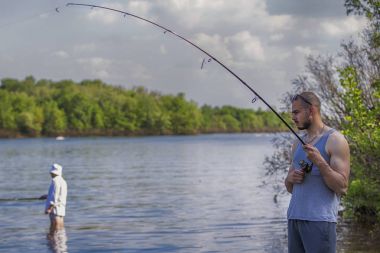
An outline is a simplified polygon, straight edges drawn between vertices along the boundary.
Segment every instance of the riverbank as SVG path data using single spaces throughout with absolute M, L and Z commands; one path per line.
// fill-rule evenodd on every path
M 66 138 L 69 137 L 123 137 L 121 136 L 129 137 L 152 136 L 162 136 L 191 135 L 214 134 L 228 134 L 251 133 L 285 133 L 283 127 L 280 128 L 260 129 L 249 131 L 230 131 L 224 130 L 214 131 L 210 130 L 204 131 L 193 131 L 189 133 L 178 134 L 168 131 L 164 132 L 146 131 L 143 130 L 131 132 L 132 131 L 110 130 L 96 130 L 76 131 L 72 131 L 62 132 L 54 134 L 45 134 L 29 133 L 25 134 L 20 132 L 10 131 L 0 129 L 0 138 L 5 139 L 35 138 L 48 137 L 57 137 L 61 136 Z
M 196 135 L 219 134 L 228 134 L 251 133 L 253 134 L 258 133 L 287 133 L 283 131 L 280 131 L 284 129 L 262 129 L 262 130 L 239 132 L 217 131 L 207 131 L 194 133 L 182 134 L 176 134 L 172 132 L 158 133 L 150 131 L 146 131 L 132 132 L 128 131 L 106 130 L 95 130 L 82 132 L 76 131 L 69 131 L 64 133 L 52 134 L 42 135 L 44 134 L 24 134 L 17 132 L 10 131 L 0 130 L 0 138 L 5 139 L 10 139 L 33 138 L 51 138 L 62 137 L 66 138 L 73 137 L 130 137 L 156 136 L 169 136 Z

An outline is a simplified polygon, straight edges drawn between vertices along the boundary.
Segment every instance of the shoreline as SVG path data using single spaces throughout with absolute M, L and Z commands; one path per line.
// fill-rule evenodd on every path
M 201 135 L 224 134 L 254 134 L 267 133 L 271 134 L 282 133 L 290 133 L 290 131 L 277 130 L 259 130 L 255 131 L 208 131 L 202 132 L 202 131 L 194 133 L 179 134 L 169 133 L 152 133 L 146 132 L 134 133 L 119 131 L 108 131 L 104 132 L 94 131 L 84 133 L 74 132 L 69 132 L 65 134 L 64 133 L 56 134 L 41 135 L 23 134 L 17 133 L 6 135 L 0 134 L 0 139 L 25 139 L 32 138 L 30 139 L 37 138 L 63 138 L 63 139 L 67 138 L 90 137 L 139 137 L 162 136 L 194 136 Z

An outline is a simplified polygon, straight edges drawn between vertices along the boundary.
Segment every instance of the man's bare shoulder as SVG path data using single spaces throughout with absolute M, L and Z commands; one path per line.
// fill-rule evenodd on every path
M 349 148 L 348 142 L 347 141 L 344 135 L 340 132 L 336 130 L 332 133 L 330 135 L 328 139 L 326 144 L 326 148 L 329 152 L 330 154 L 333 153 L 341 151 L 348 150 Z
M 345 137 L 340 131 L 336 130 L 332 132 L 329 137 L 329 141 L 338 142 L 346 142 L 347 144 L 347 141 Z

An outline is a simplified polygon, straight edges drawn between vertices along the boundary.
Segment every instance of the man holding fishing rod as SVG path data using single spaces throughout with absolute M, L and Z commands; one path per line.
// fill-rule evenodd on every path
M 292 194 L 287 214 L 288 222 L 288 253 L 309 252 L 331 253 L 336 251 L 336 226 L 340 197 L 347 192 L 350 169 L 350 153 L 348 143 L 342 134 L 324 124 L 321 117 L 321 104 L 319 99 L 313 92 L 304 92 L 292 98 L 292 119 L 299 130 L 305 130 L 307 134 L 303 135 L 304 146 L 299 140 L 295 141 L 292 147 L 292 161 L 285 182 L 286 190 Z
M 150 20 L 131 13 L 109 7 L 90 4 L 76 3 L 69 3 L 65 6 L 79 6 L 102 9 L 138 19 L 161 29 L 166 33 L 171 34 L 199 50 L 212 60 L 217 63 L 236 78 L 255 95 L 254 101 L 261 100 L 289 129 L 298 139 L 292 147 L 292 164 L 285 182 L 286 188 L 292 195 L 288 211 L 289 253 L 304 252 L 321 252 L 326 253 L 335 252 L 336 244 L 336 233 L 335 228 L 340 198 L 347 190 L 350 167 L 349 161 L 350 159 L 348 143 L 338 131 L 326 126 L 322 121 L 320 111 L 320 102 L 317 96 L 310 92 L 305 92 L 294 97 L 292 101 L 292 117 L 299 130 L 306 130 L 307 134 L 301 139 L 288 123 L 254 89 L 234 72 L 215 57 L 194 43 L 170 29 Z

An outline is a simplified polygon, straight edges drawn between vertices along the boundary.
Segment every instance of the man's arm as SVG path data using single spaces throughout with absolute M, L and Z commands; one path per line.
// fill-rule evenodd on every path
M 50 199 L 49 203 L 50 205 L 46 208 L 45 212 L 46 214 L 50 214 L 53 210 L 54 206 L 56 202 L 57 196 L 57 184 L 54 180 L 52 181 L 53 187 L 51 192 L 49 188 L 49 193 L 47 197 L 48 201 Z
M 293 187 L 293 183 L 290 182 L 288 178 L 289 178 L 289 174 L 292 169 L 293 168 L 289 168 L 288 174 L 286 178 L 285 179 L 285 186 L 288 192 L 291 193 L 292 193 Z
M 290 166 L 287 177 L 285 179 L 285 186 L 288 192 L 291 193 L 292 193 L 293 189 L 293 185 L 296 183 L 302 183 L 305 175 L 304 171 L 294 170 L 296 169 L 292 168 L 292 162 L 296 146 L 297 146 L 297 142 L 295 141 L 292 146 L 291 151 L 291 161 Z
M 320 154 L 317 149 L 309 145 L 305 145 L 304 148 L 307 153 L 310 160 L 318 167 L 326 185 L 333 191 L 339 195 L 344 195 L 347 191 L 348 187 L 348 183 L 350 171 L 350 155 L 349 146 L 346 140 L 342 134 L 336 132 L 331 134 L 327 142 L 326 147 L 327 152 L 330 154 L 330 164 L 326 162 Z

